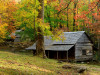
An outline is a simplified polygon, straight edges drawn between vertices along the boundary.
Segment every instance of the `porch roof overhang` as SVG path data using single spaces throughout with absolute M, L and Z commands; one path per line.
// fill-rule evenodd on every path
M 67 51 L 71 49 L 74 45 L 48 45 L 50 46 L 45 46 L 45 50 L 52 51 Z M 34 45 L 28 48 L 25 48 L 28 50 L 33 49 L 31 50 L 36 50 L 36 46 Z
M 54 45 L 50 46 L 47 46 L 46 45 L 45 50 L 56 51 L 67 51 L 71 49 L 74 45 Z

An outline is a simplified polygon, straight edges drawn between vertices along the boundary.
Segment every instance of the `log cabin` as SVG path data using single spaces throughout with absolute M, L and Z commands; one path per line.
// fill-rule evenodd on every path
M 64 37 L 67 38 L 63 41 L 59 40 L 61 41 L 51 40 L 51 37 L 47 38 L 47 36 L 44 36 L 44 40 L 45 52 L 47 57 L 52 59 L 67 60 L 83 61 L 90 60 L 93 58 L 93 44 L 90 38 L 85 31 L 79 31 L 75 32 L 64 32 Z M 36 51 L 36 43 L 33 44 L 33 45 L 25 49 L 29 50 L 33 50 L 34 54 Z

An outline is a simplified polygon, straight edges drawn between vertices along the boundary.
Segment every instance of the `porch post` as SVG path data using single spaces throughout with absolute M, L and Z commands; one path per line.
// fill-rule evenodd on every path
M 68 49 L 67 51 L 67 61 L 68 59 Z
M 48 59 L 49 57 L 49 50 L 48 52 Z
M 58 50 L 57 52 L 57 60 L 58 58 Z

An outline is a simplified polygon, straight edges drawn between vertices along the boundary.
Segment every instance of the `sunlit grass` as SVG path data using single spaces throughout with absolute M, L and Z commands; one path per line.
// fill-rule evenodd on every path
M 98 71 L 97 70 L 98 67 L 98 70 L 100 70 L 100 66 L 94 65 L 83 64 L 69 63 L 65 62 L 61 63 L 57 63 L 57 60 L 49 59 L 44 59 L 41 57 L 34 56 L 33 57 L 32 52 L 20 52 L 16 51 L 18 52 L 14 52 L 3 50 L 1 50 L 0 53 L 0 75 L 64 75 L 68 74 L 77 75 L 100 75 L 100 71 Z M 89 70 L 86 72 L 82 74 L 74 73 L 74 71 L 69 69 L 66 69 L 68 70 L 62 68 L 63 64 L 64 66 L 65 64 L 76 65 L 80 65 L 88 67 Z

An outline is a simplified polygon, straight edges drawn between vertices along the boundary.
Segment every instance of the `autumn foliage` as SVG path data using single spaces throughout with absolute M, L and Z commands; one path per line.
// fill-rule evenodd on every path
M 10 34 L 14 31 L 15 31 L 14 21 L 15 21 L 13 14 L 13 12 L 15 12 L 17 8 L 16 8 L 14 0 L 10 1 L 12 0 L 7 0 L 3 1 L 5 0 L 0 0 L 0 10 L 1 8 L 0 13 L 0 42 L 4 42 L 2 41 Z M 13 37 L 12 35 L 11 37 Z
M 6 36 L 7 36 L 13 32 L 14 33 L 16 29 L 21 29 L 25 31 L 22 34 L 21 32 L 22 38 L 29 37 L 33 40 L 36 36 L 38 33 L 38 32 L 37 28 L 40 27 L 42 29 L 43 33 L 43 35 L 54 35 L 57 39 L 58 34 L 64 31 L 85 31 L 89 33 L 91 35 L 96 35 L 92 37 L 99 37 L 100 33 L 100 0 L 44 0 L 44 24 L 42 21 L 43 18 L 38 18 L 39 12 L 37 11 L 42 9 L 38 0 L 23 0 L 18 3 L 15 2 L 15 0 L 0 0 L 0 34 L 3 36 L 0 36 L 0 40 L 2 40 L 6 38 Z M 15 36 L 11 35 L 12 38 L 15 38 Z
M 80 24 L 86 28 L 88 28 L 86 30 L 93 34 L 100 35 L 100 6 L 98 9 L 98 6 L 100 2 L 99 0 L 96 0 L 88 4 L 88 8 L 86 10 L 82 10 L 81 13 L 76 14 L 76 16 L 74 17 L 76 20 L 76 25 L 79 26 Z M 82 7 L 81 6 L 81 8 L 82 8 Z M 81 29 L 82 29 L 82 28 L 81 27 Z

